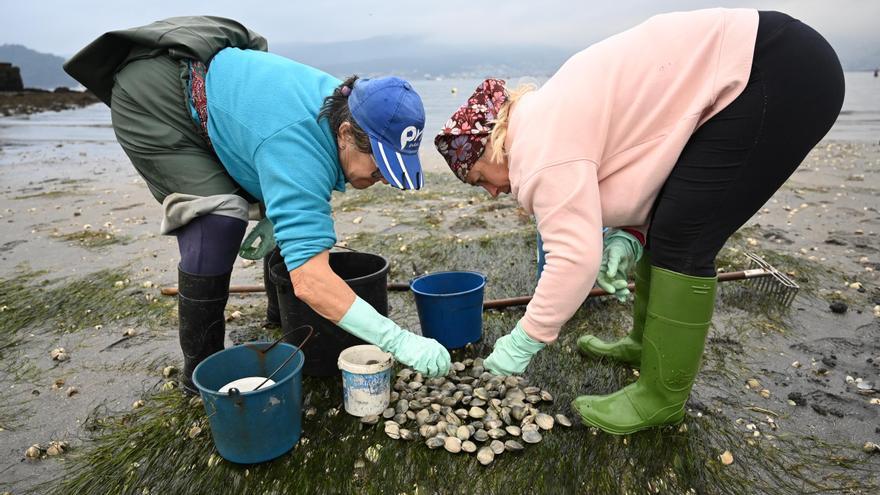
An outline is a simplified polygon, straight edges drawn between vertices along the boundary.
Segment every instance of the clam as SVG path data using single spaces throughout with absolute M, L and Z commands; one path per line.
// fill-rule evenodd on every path
M 458 418 L 463 419 L 468 417 L 469 413 L 470 412 L 466 409 L 462 408 L 454 410 L 454 413 Z
M 504 444 L 506 450 L 512 452 L 517 452 L 523 450 L 524 446 L 518 442 L 514 440 L 507 440 Z
M 554 424 L 554 418 L 547 414 L 543 413 L 539 413 L 535 418 L 535 422 L 541 429 L 545 430 L 549 430 L 553 428 Z
M 522 432 L 524 433 L 527 431 L 538 431 L 539 429 L 538 425 L 537 425 L 533 423 L 527 423 L 521 427 Z
M 479 462 L 483 465 L 487 465 L 491 464 L 494 460 L 495 455 L 493 451 L 488 447 L 481 447 L 477 453 L 477 458 Z
M 543 389 L 540 393 L 540 395 L 541 399 L 546 402 L 553 402 L 554 399 L 552 395 L 548 392 L 544 390 Z
M 419 426 L 424 425 L 427 421 L 431 414 L 428 409 L 421 409 L 416 413 L 415 418 Z
M 523 389 L 523 392 L 527 395 L 536 395 L 540 394 L 541 390 L 539 387 L 532 386 L 528 386 Z
M 454 412 L 450 412 L 445 415 L 445 419 L 447 423 L 457 426 L 461 424 L 461 419 Z
M 521 406 L 515 406 L 511 408 L 510 416 L 517 421 L 522 421 L 526 414 L 526 409 Z
M 409 441 L 415 438 L 415 434 L 410 430 L 402 428 L 400 429 L 399 430 L 399 435 L 400 439 Z
M 516 426 L 512 425 L 505 427 L 505 429 L 507 433 L 513 436 L 520 436 L 522 432 L 520 428 Z
M 479 430 L 476 430 L 473 436 L 474 439 L 480 442 L 485 442 L 488 438 L 488 434 L 486 430 L 482 429 L 477 429 Z
M 416 415 L 415 411 L 411 410 L 407 410 L 405 414 L 408 420 L 412 420 L 416 419 Z
M 558 413 L 555 417 L 556 422 L 563 426 L 567 427 L 571 427 L 572 425 L 571 421 L 564 415 Z
M 421 382 L 413 381 L 412 381 L 407 384 L 408 388 L 412 390 L 416 390 L 422 387 L 423 386 Z
M 462 450 L 468 453 L 472 453 L 476 451 L 477 449 L 476 445 L 472 442 L 468 440 L 462 442 L 461 446 L 461 450 Z
M 369 415 L 361 418 L 360 422 L 363 424 L 369 425 L 373 425 L 377 424 L 379 420 L 379 416 L 377 415 Z
M 459 438 L 455 437 L 447 437 L 444 442 L 444 446 L 446 450 L 452 453 L 457 453 L 461 451 L 462 447 L 462 442 Z
M 518 388 L 512 388 L 507 390 L 505 397 L 509 402 L 520 401 L 525 400 L 526 396 L 522 390 Z
M 527 402 L 531 404 L 536 404 L 540 402 L 541 402 L 541 397 L 538 395 L 528 395 L 525 400 Z
M 26 450 L 25 454 L 27 458 L 39 458 L 42 453 L 42 451 L 39 445 L 38 444 L 34 444 Z
M 474 389 L 473 390 L 473 395 L 478 398 L 484 400 L 488 400 L 489 398 L 488 391 L 483 387 L 479 387 Z
M 536 430 L 527 430 L 529 431 L 524 430 L 522 433 L 522 440 L 528 443 L 532 443 L 532 444 L 540 442 L 542 439 L 542 435 Z
M 496 456 L 504 452 L 505 448 L 505 444 L 502 442 L 498 440 L 494 440 L 490 443 L 489 447 L 493 452 Z
M 419 429 L 419 433 L 422 437 L 426 438 L 430 438 L 437 435 L 437 430 L 436 426 L 424 424 Z
M 470 429 L 466 426 L 462 425 L 457 428 L 455 435 L 458 438 L 462 441 L 468 440 L 471 435 Z
M 444 430 L 447 436 L 456 436 L 458 431 L 458 426 L 452 424 L 448 424 Z
M 458 372 L 464 371 L 467 367 L 461 362 L 455 362 L 453 363 L 452 364 L 452 369 Z
M 384 431 L 390 438 L 395 439 L 400 439 L 400 425 L 393 421 L 386 421 L 384 425 Z
M 506 435 L 506 431 L 499 428 L 493 428 L 487 432 L 489 437 L 495 439 L 497 439 L 502 437 Z
M 495 419 L 490 419 L 492 420 L 484 421 L 484 423 L 486 428 L 489 429 L 493 429 L 500 428 L 505 425 L 499 420 Z
M 391 419 L 396 414 L 394 408 L 386 408 L 383 412 L 382 414 L 383 418 L 387 419 Z
M 445 439 L 441 438 L 435 436 L 427 439 L 425 443 L 428 448 L 432 449 L 436 449 L 445 445 Z
M 69 359 L 69 355 L 64 348 L 59 347 L 59 348 L 54 349 L 50 352 L 50 356 L 52 360 L 58 361 L 60 362 L 65 361 Z
M 402 424 L 406 423 L 407 419 L 408 419 L 405 413 L 399 413 L 392 417 L 394 422 L 399 423 L 397 424 Z
M 467 411 L 467 415 L 473 418 L 478 419 L 482 418 L 486 416 L 486 411 L 480 407 L 474 406 Z

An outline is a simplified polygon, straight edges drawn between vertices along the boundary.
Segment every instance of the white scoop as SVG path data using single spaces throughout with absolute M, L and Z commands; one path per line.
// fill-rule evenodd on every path
M 252 391 L 267 379 L 264 377 L 254 376 L 252 377 L 246 377 L 235 380 L 225 385 L 218 390 L 219 393 L 227 393 L 232 387 L 237 389 L 242 393 Z M 261 389 L 268 387 L 276 383 L 273 380 L 269 379 Z

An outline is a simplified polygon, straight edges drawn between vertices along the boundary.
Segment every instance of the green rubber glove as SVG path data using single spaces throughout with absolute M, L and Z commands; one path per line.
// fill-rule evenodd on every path
M 519 322 L 512 332 L 498 339 L 495 343 L 493 352 L 484 360 L 484 368 L 496 375 L 510 375 L 524 372 L 534 355 L 547 345 L 535 340 L 526 334 Z
M 602 260 L 597 278 L 598 285 L 609 293 L 615 295 L 619 301 L 625 302 L 631 293 L 627 288 L 627 274 L 641 257 L 643 252 L 641 244 L 633 235 L 621 230 L 616 230 L 605 237 Z
M 383 351 L 391 353 L 397 360 L 428 376 L 445 376 L 451 368 L 451 359 L 447 349 L 435 340 L 420 336 L 402 329 L 391 320 L 381 315 L 372 306 L 357 296 L 355 301 L 340 321 L 339 326 L 350 333 L 381 348 Z
M 253 260 L 260 260 L 270 253 L 276 246 L 274 235 L 274 229 L 273 225 L 269 219 L 264 217 L 257 224 L 243 241 L 239 251 L 239 256 L 246 259 Z

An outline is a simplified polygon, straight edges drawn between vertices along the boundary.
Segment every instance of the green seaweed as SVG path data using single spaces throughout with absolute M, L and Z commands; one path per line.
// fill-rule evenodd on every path
M 66 234 L 56 235 L 62 240 L 77 244 L 88 249 L 95 249 L 117 244 L 127 244 L 130 240 L 129 236 L 115 234 L 104 230 L 84 230 Z
M 481 466 L 474 457 L 428 449 L 423 443 L 389 440 L 380 427 L 365 427 L 343 411 L 339 378 L 304 378 L 303 386 L 304 407 L 318 412 L 303 419 L 303 437 L 291 452 L 263 465 L 241 466 L 221 460 L 210 438 L 210 427 L 201 404 L 193 405 L 177 391 L 150 391 L 143 409 L 121 412 L 97 411 L 86 425 L 91 439 L 68 458 L 62 476 L 38 488 L 52 494 L 157 493 L 359 493 L 710 493 L 714 494 L 867 492 L 880 488 L 874 467 L 854 446 L 827 444 L 816 438 L 795 433 L 765 435 L 756 439 L 716 405 L 708 406 L 701 401 L 717 401 L 741 417 L 750 415 L 735 386 L 718 398 L 718 381 L 740 382 L 746 366 L 737 333 L 765 331 L 757 327 L 737 328 L 743 310 L 720 301 L 715 324 L 725 332 L 708 342 L 704 370 L 699 377 L 684 424 L 617 438 L 577 424 L 569 430 L 559 426 L 545 435 L 544 441 L 518 454 L 504 453 L 490 467 Z M 487 297 L 506 297 L 530 293 L 535 283 L 534 232 L 530 226 L 508 232 L 467 240 L 426 230 L 405 238 L 392 234 L 365 233 L 351 237 L 350 246 L 361 250 L 386 253 L 392 263 L 392 280 L 405 281 L 415 274 L 444 269 L 477 269 L 488 274 Z M 555 402 L 541 409 L 573 416 L 567 404 L 578 395 L 609 393 L 636 379 L 632 370 L 606 361 L 591 361 L 577 354 L 576 339 L 587 331 L 609 339 L 627 334 L 631 306 L 606 297 L 588 300 L 572 318 L 550 350 L 537 354 L 525 376 L 555 394 Z M 454 359 L 487 355 L 496 338 L 509 331 L 523 314 L 522 308 L 485 312 L 483 340 L 452 353 Z M 413 327 L 418 324 L 410 293 L 390 293 L 391 316 L 401 325 Z M 254 320 L 237 337 L 246 340 L 276 336 L 277 332 L 258 328 Z M 734 464 L 722 465 L 718 456 L 727 449 L 734 454 Z M 769 316 L 758 320 L 785 326 L 785 320 Z M 366 458 L 367 449 L 379 450 L 375 463 Z M 203 429 L 194 439 L 188 435 L 194 424 Z
M 45 279 L 46 272 L 25 270 L 11 278 L 0 279 L 0 361 L 0 370 L 19 380 L 28 380 L 34 376 L 35 368 L 29 360 L 20 359 L 17 349 L 33 332 L 43 332 L 65 333 L 115 322 L 150 328 L 158 328 L 171 322 L 174 301 L 148 298 L 142 289 L 117 287 L 115 282 L 127 280 L 128 274 L 115 270 L 103 270 L 77 278 Z

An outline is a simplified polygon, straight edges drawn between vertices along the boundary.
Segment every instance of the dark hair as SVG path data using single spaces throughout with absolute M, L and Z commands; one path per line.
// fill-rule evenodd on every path
M 344 122 L 348 122 L 351 124 L 356 146 L 358 150 L 364 153 L 371 153 L 371 146 L 369 137 L 366 133 L 356 122 L 352 116 L 348 104 L 348 96 L 355 83 L 358 79 L 358 75 L 352 75 L 344 81 L 341 85 L 334 89 L 333 93 L 325 98 L 318 115 L 318 121 L 325 117 L 328 121 L 333 135 L 338 139 L 338 130 L 340 125 Z M 343 91 L 347 86 L 348 90 Z

